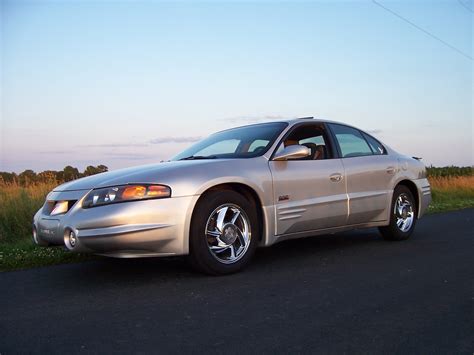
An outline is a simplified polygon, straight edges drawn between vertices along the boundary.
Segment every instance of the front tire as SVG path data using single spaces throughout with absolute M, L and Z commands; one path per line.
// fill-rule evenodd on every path
M 234 191 L 211 191 L 198 204 L 193 214 L 190 231 L 190 253 L 189 258 L 192 265 L 198 270 L 209 274 L 218 275 L 229 274 L 239 271 L 248 264 L 256 249 L 260 232 L 255 203 L 245 198 L 240 194 Z
M 410 237 L 415 227 L 417 219 L 417 210 L 415 200 L 410 190 L 406 186 L 400 185 L 395 188 L 392 200 L 390 223 L 388 226 L 380 227 L 379 229 L 384 239 L 395 241 L 405 240 Z

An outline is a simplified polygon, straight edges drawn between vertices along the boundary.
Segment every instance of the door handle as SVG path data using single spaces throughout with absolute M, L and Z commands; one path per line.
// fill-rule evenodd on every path
M 396 170 L 395 167 L 390 166 L 386 168 L 386 172 L 389 174 L 394 174 Z
M 334 182 L 338 182 L 342 180 L 343 178 L 343 176 L 341 174 L 337 173 L 330 175 L 330 180 Z

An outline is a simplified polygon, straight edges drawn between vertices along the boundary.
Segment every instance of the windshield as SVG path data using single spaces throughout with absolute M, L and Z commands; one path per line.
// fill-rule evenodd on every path
M 229 158 L 250 158 L 263 155 L 271 146 L 275 140 L 286 127 L 287 123 L 280 122 L 276 123 L 267 123 L 236 128 L 216 133 L 198 142 L 176 156 L 171 160 L 202 159 Z

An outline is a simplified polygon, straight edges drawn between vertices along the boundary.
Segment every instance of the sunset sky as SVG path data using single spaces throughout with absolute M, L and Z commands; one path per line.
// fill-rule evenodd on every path
M 427 165 L 473 165 L 473 2 L 469 0 L 423 1 L 330 1 L 276 2 L 272 1 L 236 2 L 215 1 L 204 3 L 192 1 L 169 2 L 149 1 L 15 1 L 1 1 L 1 77 L 0 171 L 61 169 L 68 164 L 82 169 L 88 165 L 106 164 L 110 169 L 156 162 L 169 158 L 196 140 L 218 130 L 249 123 L 302 116 L 313 116 L 349 123 L 369 131 L 396 150 L 409 155 L 421 156 Z

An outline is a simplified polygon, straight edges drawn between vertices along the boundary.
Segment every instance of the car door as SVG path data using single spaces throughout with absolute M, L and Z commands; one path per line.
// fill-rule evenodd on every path
M 392 193 L 393 180 L 396 173 L 397 162 L 391 156 L 387 155 L 384 147 L 374 138 L 352 127 L 339 124 L 329 124 L 337 145 L 345 171 L 347 190 L 349 201 L 349 212 L 347 224 L 352 225 L 370 222 L 383 221 L 387 219 L 387 210 L 390 205 Z
M 273 181 L 274 198 L 276 209 L 276 234 L 278 235 L 310 231 L 340 226 L 345 224 L 348 212 L 346 191 L 344 177 L 344 170 L 341 160 L 335 157 L 334 152 L 335 148 L 330 140 L 330 135 L 325 125 L 320 123 L 306 123 L 294 126 L 283 139 L 276 151 L 280 150 L 287 144 L 298 144 L 308 146 L 311 150 L 311 156 L 297 160 L 275 161 L 270 159 L 269 164 Z

